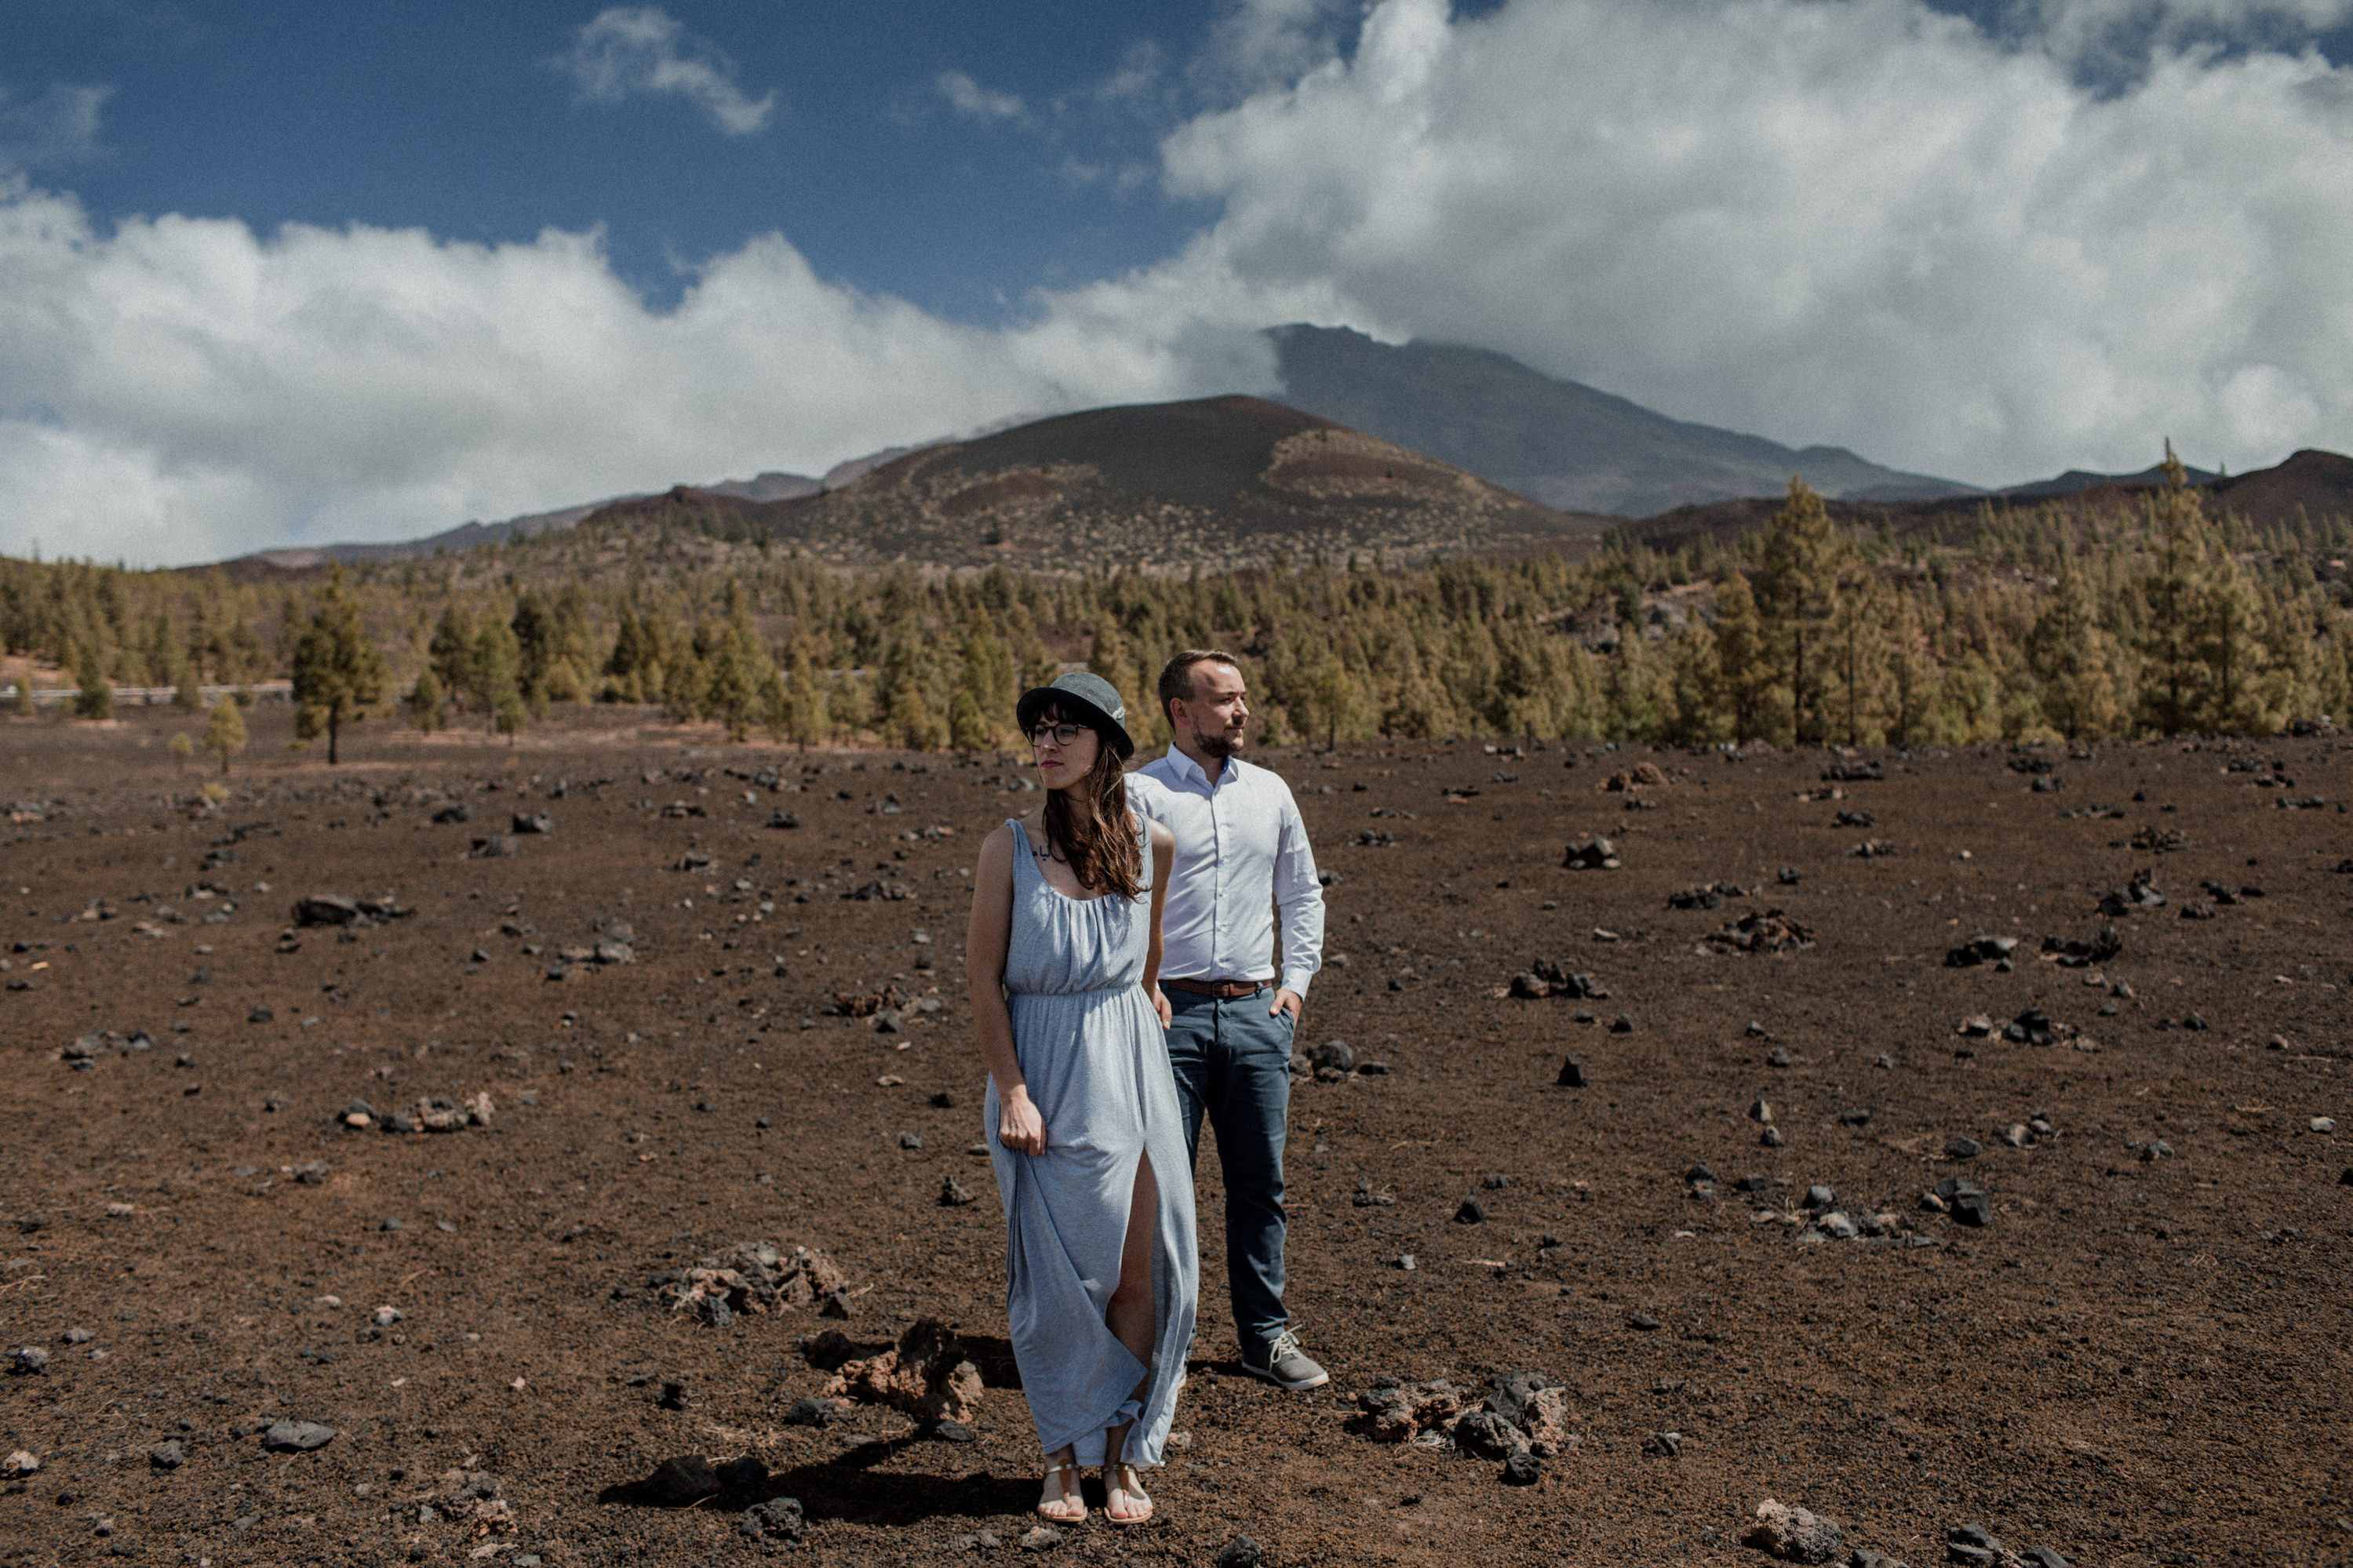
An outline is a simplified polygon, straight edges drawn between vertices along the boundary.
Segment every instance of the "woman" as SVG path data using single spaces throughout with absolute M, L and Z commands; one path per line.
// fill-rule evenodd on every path
M 1153 1513 L 1138 1472 L 1162 1463 L 1198 1300 L 1193 1203 L 1182 1121 L 1165 1040 L 1168 1005 L 1156 990 L 1163 897 L 1174 847 L 1168 830 L 1130 812 L 1121 761 L 1134 752 L 1116 689 L 1082 671 L 1023 694 L 1016 710 L 1048 791 L 1039 810 L 997 827 L 981 846 L 967 945 L 971 1002 L 990 1079 L 983 1114 L 1007 1225 L 1008 1304 L 1012 1343 L 1047 1465 L 1038 1513 L 1054 1523 L 1083 1521 L 1078 1467 L 1102 1465 L 1107 1520 L 1139 1524 Z

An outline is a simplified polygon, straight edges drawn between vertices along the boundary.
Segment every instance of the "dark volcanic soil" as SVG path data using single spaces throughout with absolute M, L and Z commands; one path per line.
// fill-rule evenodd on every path
M 2001 752 L 1922 753 L 1816 800 L 1829 753 L 1728 758 L 1549 749 L 1270 756 L 1300 792 L 1331 889 L 1331 953 L 1301 1032 L 1391 1070 L 1294 1089 L 1290 1297 L 1332 1387 L 1285 1396 L 1236 1373 L 1212 1161 L 1202 1173 L 1203 1327 L 1155 1523 L 1116 1532 L 1096 1514 L 1056 1555 L 1203 1564 L 1245 1532 L 1276 1563 L 1762 1563 L 1739 1537 L 1768 1496 L 1835 1519 L 1848 1542 L 1926 1568 L 1962 1522 L 2084 1563 L 2343 1562 L 2353 1546 L 2352 1184 L 2348 1084 L 2352 750 L 2330 739 L 2046 752 L 2064 787 L 2038 793 Z M 0 1447 L 39 1460 L 0 1493 L 0 1562 L 702 1563 L 761 1555 L 736 1521 L 754 1500 L 798 1498 L 810 1563 L 916 1563 L 1018 1552 L 1038 1461 L 1003 1346 L 1001 1238 L 961 985 L 966 868 L 981 831 L 1023 805 L 1012 766 L 725 747 L 703 734 L 585 714 L 505 746 L 364 729 L 339 770 L 285 753 L 285 714 L 268 711 L 219 810 L 191 809 L 158 712 L 104 728 L 24 719 L 0 725 L 15 821 L 0 851 L 0 1348 L 46 1352 L 47 1370 L 0 1376 Z M 1525 1368 L 1565 1384 L 1577 1444 L 1525 1489 L 1440 1447 L 1376 1444 L 1351 1418 L 1374 1377 L 1483 1379 Z M 797 1347 L 826 1328 L 878 1347 L 923 1315 L 955 1321 L 988 1379 L 973 1442 L 946 1442 L 874 1405 L 820 1429 L 784 1421 L 824 1380 Z M 822 1249 L 848 1276 L 848 1321 L 800 1308 L 712 1327 L 662 1305 L 649 1280 L 756 1238 Z M 630 1483 L 684 1454 L 760 1458 L 775 1476 L 689 1508 L 658 1508 Z M 338 1125 L 354 1099 L 385 1113 L 488 1093 L 489 1125 L 402 1135 Z M 1811 929 L 1813 946 L 1775 957 L 1704 946 L 1703 938 L 1769 909 Z M 893 1033 L 831 1014 L 835 994 L 892 986 L 943 1004 Z M 415 913 L 346 931 L 291 921 L 306 894 L 392 897 Z M 1499 993 L 1539 958 L 1592 975 L 1608 1000 L 1512 1000 Z M 2078 1033 L 2041 1046 L 1956 1034 L 1970 1015 L 2004 1024 L 2032 1005 Z M 1892 1237 L 1823 1240 L 1803 1210 L 1816 1183 L 1845 1215 L 1894 1215 Z M 2107 922 L 2124 948 L 2089 970 L 2039 960 L 2043 934 L 2088 939 Z M 1922 1193 L 1957 1175 L 1990 1194 L 1985 1229 L 1923 1207 Z M 2014 972 L 1945 966 L 1947 947 L 1981 933 L 2020 936 Z M 2146 867 L 2170 902 L 2104 922 L 2098 899 Z M 261 1429 L 284 1419 L 337 1429 L 316 1452 L 265 1452 Z M 467 856 L 520 812 L 554 818 L 507 858 Z M 1577 831 L 1612 837 L 1622 869 L 1562 869 Z M 602 920 L 633 926 L 632 963 L 583 961 Z M 66 1059 L 81 1036 L 144 1031 L 153 1047 Z M 1672 776 L 1630 797 L 1597 786 L 1640 759 Z M 1671 909 L 1670 893 L 1724 881 L 1747 889 L 1713 908 Z M 1787 1144 L 1765 1148 L 1747 1110 L 1761 1095 Z M 2003 1137 L 2040 1111 L 2053 1131 L 2022 1150 Z M 942 1207 L 948 1175 L 980 1201 Z M 1573 1052 L 1588 1087 L 1554 1086 Z

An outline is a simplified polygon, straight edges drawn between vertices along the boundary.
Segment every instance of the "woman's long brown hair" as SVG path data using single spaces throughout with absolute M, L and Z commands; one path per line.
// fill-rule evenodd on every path
M 1098 754 L 1088 774 L 1071 789 L 1050 791 L 1041 811 L 1050 849 L 1060 851 L 1082 886 L 1099 893 L 1115 893 L 1133 900 L 1142 889 L 1142 852 L 1137 825 L 1130 811 L 1123 765 L 1110 740 L 1097 731 Z M 1045 721 L 1080 722 L 1050 704 L 1039 716 Z

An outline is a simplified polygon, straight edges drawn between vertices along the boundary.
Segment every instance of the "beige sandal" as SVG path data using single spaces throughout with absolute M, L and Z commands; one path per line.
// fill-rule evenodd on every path
M 1154 1517 L 1155 1506 L 1152 1500 L 1141 1488 L 1139 1468 L 1132 1464 L 1121 1463 L 1103 1467 L 1103 1477 L 1106 1490 L 1104 1519 L 1113 1525 L 1127 1527 L 1144 1524 Z M 1123 1518 L 1112 1511 L 1111 1500 L 1115 1493 L 1143 1504 L 1144 1513 Z M 1115 1479 L 1124 1473 L 1131 1484 L 1119 1484 Z
M 1059 1501 L 1052 1506 L 1061 1509 L 1075 1508 L 1076 1513 L 1048 1512 L 1049 1505 L 1042 1498 L 1034 1510 L 1039 1518 L 1055 1524 L 1071 1524 L 1083 1522 L 1087 1510 L 1082 1491 L 1074 1486 L 1064 1489 Z M 1074 1464 L 1057 1464 L 1047 1468 L 1040 1481 L 1051 1481 L 1056 1476 L 1065 1474 L 1076 1476 L 1079 1467 Z

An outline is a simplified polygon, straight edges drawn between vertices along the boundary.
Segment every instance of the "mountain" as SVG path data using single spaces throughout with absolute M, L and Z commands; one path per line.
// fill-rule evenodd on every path
M 614 503 L 586 521 L 596 527 L 686 522 L 730 537 L 761 537 L 832 563 L 979 566 L 997 563 L 1048 571 L 1126 564 L 1152 571 L 1218 570 L 1262 563 L 1275 549 L 1297 557 L 1377 552 L 1449 554 L 1591 545 L 1611 520 L 1561 513 L 1431 458 L 1278 404 L 1240 395 L 1098 409 L 1035 421 L 978 438 L 917 448 L 821 495 L 763 503 L 682 487 L 663 496 Z
M 2109 486 L 2155 486 L 2162 484 L 2165 477 L 2161 465 L 2131 474 L 2105 474 L 2073 468 L 2055 478 L 2006 488 L 1997 492 L 2002 498 L 2016 502 L 2081 494 L 2084 491 Z M 2185 470 L 2191 484 L 2211 485 L 2222 476 L 2190 467 Z
M 1465 346 L 1416 342 L 1393 348 L 1351 330 L 1300 325 L 1271 328 L 1284 403 L 1434 457 L 1556 508 L 1642 518 L 1678 506 L 1747 497 L 1778 497 L 1794 472 L 1827 497 L 1852 500 L 1926 500 L 1977 493 L 1953 481 L 1891 470 L 1836 447 L 1790 448 L 1767 439 L 1672 419 L 1582 384 L 1548 377 L 1501 353 Z

